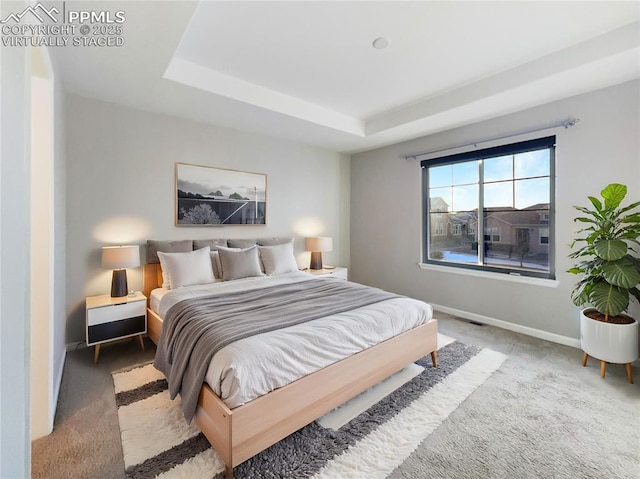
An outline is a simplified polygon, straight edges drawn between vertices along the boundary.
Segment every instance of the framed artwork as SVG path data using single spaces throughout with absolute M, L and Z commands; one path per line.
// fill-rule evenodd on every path
M 236 225 L 266 225 L 266 197 L 267 175 L 212 167 L 175 163 L 175 202 L 176 226 L 213 226 Z

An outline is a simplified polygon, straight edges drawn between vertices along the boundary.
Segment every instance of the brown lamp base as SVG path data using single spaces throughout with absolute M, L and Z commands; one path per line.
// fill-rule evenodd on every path
M 127 296 L 128 292 L 128 288 L 127 279 L 126 269 L 121 269 L 117 270 L 113 270 L 111 290 L 111 297 L 120 297 Z
M 310 267 L 311 270 L 321 270 L 323 269 L 322 256 L 322 252 L 311 252 L 311 256 Z

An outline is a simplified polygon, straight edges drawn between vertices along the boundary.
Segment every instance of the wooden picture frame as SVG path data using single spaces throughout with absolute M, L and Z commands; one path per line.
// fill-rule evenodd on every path
M 175 226 L 266 225 L 266 205 L 267 175 L 263 174 L 206 166 L 175 163 Z

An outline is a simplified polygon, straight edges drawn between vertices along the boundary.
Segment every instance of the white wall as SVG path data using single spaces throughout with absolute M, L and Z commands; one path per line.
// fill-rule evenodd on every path
M 296 235 L 298 253 L 303 249 L 302 236 L 320 234 L 334 237 L 334 251 L 324 255 L 326 264 L 349 265 L 349 179 L 348 158 L 332 152 L 289 142 L 126 108 L 112 104 L 70 95 L 66 104 L 67 158 L 67 343 L 84 341 L 84 299 L 86 295 L 109 293 L 111 273 L 100 267 L 100 247 L 109 244 L 144 244 L 147 239 L 231 238 Z M 176 162 L 236 169 L 267 174 L 267 226 L 179 227 L 174 226 L 174 166 Z M 142 268 L 128 271 L 129 286 L 139 291 L 142 286 Z M 301 266 L 308 259 L 308 253 L 300 253 Z
M 45 51 L 33 48 L 32 52 L 33 64 L 33 75 L 31 81 L 31 263 L 30 305 L 31 317 L 31 379 L 30 383 L 31 399 L 31 440 L 36 439 L 50 433 L 52 429 L 55 406 L 51 407 L 53 400 L 53 327 L 54 323 L 53 310 L 53 210 L 54 206 L 53 195 L 53 144 L 53 81 L 50 63 L 45 57 Z
M 576 215 L 571 205 L 589 204 L 586 195 L 597 195 L 608 182 L 619 182 L 629 185 L 631 201 L 640 200 L 638 181 L 640 159 L 639 80 L 571 98 L 496 119 L 351 156 L 351 279 L 381 287 L 450 308 L 506 322 L 519 328 L 523 326 L 571 339 L 568 343 L 574 344 L 579 335 L 578 311 L 569 296 L 577 277 L 564 272 L 572 265 L 567 256 L 575 227 L 572 220 Z M 557 140 L 556 164 L 556 271 L 558 286 L 554 288 L 419 269 L 417 264 L 421 259 L 421 172 L 419 162 L 403 160 L 401 155 L 441 149 L 548 125 L 573 116 L 582 120 L 575 128 L 554 130 Z M 630 311 L 638 317 L 638 306 Z M 549 131 L 538 136 L 548 136 Z
M 64 94 L 61 83 L 55 77 L 55 67 L 45 46 L 38 49 L 31 49 L 33 56 L 33 66 L 31 86 L 32 127 L 31 154 L 31 324 L 31 440 L 52 432 L 66 352 L 65 329 L 66 320 L 65 301 L 65 218 L 64 122 L 63 109 Z
M 29 246 L 30 189 L 29 172 L 30 154 L 29 149 L 30 105 L 29 101 L 30 59 L 27 48 L 0 48 L 0 70 L 2 74 L 0 82 L 0 332 L 0 478 L 22 478 L 30 476 L 29 415 L 29 280 L 29 267 L 30 263 Z M 11 4 L 0 4 L 0 18 L 5 18 L 9 13 L 23 9 L 25 3 L 15 2 Z
M 53 332 L 53 364 L 52 369 L 54 376 L 53 407 L 56 407 L 61 383 L 66 353 L 66 324 L 67 320 L 66 307 L 66 168 L 65 117 L 65 94 L 56 59 L 52 57 L 52 65 L 54 73 L 54 97 L 54 154 L 53 177 L 53 253 L 54 257 L 53 266 L 54 270 L 53 285 L 53 315 L 54 319 Z

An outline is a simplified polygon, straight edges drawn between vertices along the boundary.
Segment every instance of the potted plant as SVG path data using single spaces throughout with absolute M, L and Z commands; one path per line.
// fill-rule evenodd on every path
M 627 311 L 632 296 L 640 302 L 640 260 L 631 254 L 638 252 L 634 248 L 640 245 L 640 213 L 632 211 L 640 205 L 640 201 L 623 207 L 619 207 L 627 194 L 627 186 L 612 182 L 601 191 L 602 200 L 589 196 L 592 208 L 573 206 L 583 214 L 573 220 L 586 226 L 577 233 L 585 236 L 575 239 L 570 248 L 581 245 L 568 256 L 579 261 L 567 272 L 584 275 L 573 291 L 571 296 L 575 305 L 580 306 L 588 304 L 592 306 L 581 311 L 581 346 L 584 352 L 583 367 L 589 356 L 601 360 L 601 376 L 605 377 L 606 363 L 626 364 L 628 380 L 633 383 L 631 363 L 638 358 L 638 321 L 622 313 Z

